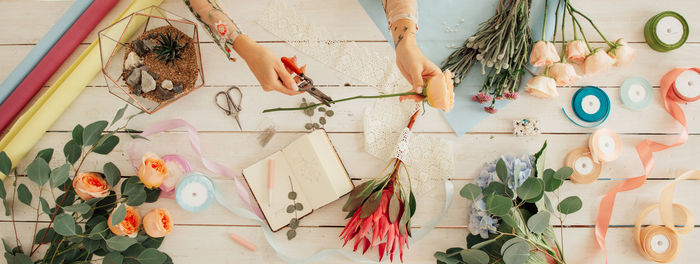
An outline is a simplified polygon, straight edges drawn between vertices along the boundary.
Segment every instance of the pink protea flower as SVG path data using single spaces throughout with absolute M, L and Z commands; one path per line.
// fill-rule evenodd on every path
M 494 106 L 490 106 L 488 107 L 484 107 L 484 110 L 489 113 L 491 114 L 495 114 L 498 110 L 493 107 Z

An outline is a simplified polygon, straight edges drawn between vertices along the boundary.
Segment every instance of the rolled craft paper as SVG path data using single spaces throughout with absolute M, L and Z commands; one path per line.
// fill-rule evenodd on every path
M 95 40 L 57 81 L 27 111 L 16 122 L 0 142 L 0 150 L 5 151 L 12 161 L 12 164 L 17 164 L 34 146 L 55 121 L 71 104 L 89 83 L 101 71 L 101 59 L 97 40 Z M 130 14 L 153 5 L 160 5 L 164 0 L 133 0 L 130 5 L 111 23 L 114 23 Z M 4 179 L 5 175 L 0 174 L 0 178 Z M 136 32 L 125 32 L 130 35 Z M 129 27 L 134 30 L 138 27 Z
M 5 100 L 35 67 L 44 56 L 52 49 L 59 40 L 71 27 L 78 19 L 95 0 L 77 0 L 63 15 L 47 33 L 25 57 L 20 63 L 0 85 L 0 103 L 3 103 Z M 3 115 L 7 112 L 1 111 Z
M 0 105 L 0 123 L 0 131 L 4 130 L 35 95 L 78 46 L 114 6 L 119 0 L 102 0 L 93 3 L 73 25 L 60 39 L 56 44 L 46 55 L 16 88 L 10 95 L 5 102 Z

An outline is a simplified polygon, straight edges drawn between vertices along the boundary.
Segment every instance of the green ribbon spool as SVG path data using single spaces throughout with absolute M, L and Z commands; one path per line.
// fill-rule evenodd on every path
M 660 52 L 667 52 L 681 47 L 687 40 L 689 32 L 689 26 L 685 19 L 678 13 L 671 11 L 664 11 L 650 18 L 645 25 L 644 32 L 646 43 L 653 49 Z

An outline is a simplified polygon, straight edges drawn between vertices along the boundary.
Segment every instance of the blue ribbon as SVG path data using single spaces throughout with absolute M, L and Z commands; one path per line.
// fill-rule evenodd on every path
M 184 177 L 178 184 L 176 188 L 175 195 L 176 200 L 179 206 L 184 209 L 191 212 L 199 212 L 209 207 L 214 199 L 214 183 L 207 177 L 201 173 L 197 172 L 188 172 Z M 196 184 L 194 183 L 198 183 L 206 188 L 207 193 L 200 195 L 206 195 L 204 202 L 198 205 L 194 205 L 187 202 L 184 198 L 189 194 L 183 193 L 186 191 L 185 187 L 191 184 Z
M 569 120 L 580 127 L 591 128 L 601 125 L 608 117 L 611 110 L 611 103 L 607 94 L 600 88 L 593 86 L 585 86 L 575 92 L 571 102 L 574 114 L 578 119 L 591 124 L 581 124 L 573 119 L 562 106 L 562 111 Z M 599 102 L 599 108 L 594 113 L 589 113 L 584 110 L 584 99 L 590 96 L 594 96 Z

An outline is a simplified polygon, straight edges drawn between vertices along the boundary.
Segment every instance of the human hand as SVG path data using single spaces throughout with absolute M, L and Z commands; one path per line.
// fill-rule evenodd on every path
M 392 25 L 392 29 L 395 41 L 396 62 L 397 66 L 402 74 L 412 86 L 412 91 L 418 93 L 422 93 L 425 84 L 424 80 L 443 74 L 440 68 L 427 58 L 417 46 L 415 35 L 415 24 L 410 20 L 399 20 Z M 409 99 L 419 101 L 424 97 L 417 95 L 411 95 L 409 96 L 404 96 L 400 99 Z
M 297 83 L 300 79 L 292 77 L 291 70 L 286 68 L 278 56 L 264 46 L 260 45 L 245 35 L 239 35 L 234 42 L 234 48 L 239 55 L 245 60 L 251 71 L 255 76 L 264 91 L 277 91 L 284 94 L 291 95 L 296 95 L 302 93 L 298 89 Z M 305 70 L 305 65 L 300 69 L 303 73 Z M 292 60 L 296 63 L 296 56 Z

